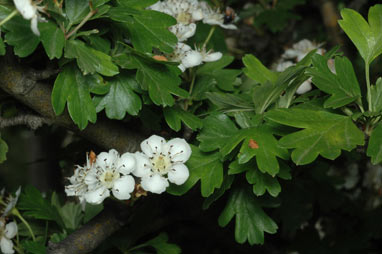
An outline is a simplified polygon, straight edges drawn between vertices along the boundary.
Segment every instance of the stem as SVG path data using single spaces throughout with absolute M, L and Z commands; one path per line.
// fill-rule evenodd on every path
M 85 18 L 70 32 L 65 36 L 65 39 L 68 39 L 69 38 L 74 34 L 89 20 L 97 11 L 98 10 L 91 10 Z
M 0 22 L 0 26 L 1 26 L 14 17 L 18 12 L 16 9 L 11 13 L 4 19 Z
M 12 211 L 12 213 L 18 217 L 25 225 L 30 233 L 32 237 L 33 241 L 36 241 L 36 239 L 32 229 L 31 228 L 29 224 L 22 216 L 19 211 L 15 208 L 13 208 Z
M 367 88 L 367 93 L 368 107 L 369 111 L 373 111 L 371 99 L 371 87 L 370 82 L 369 69 L 369 65 L 367 62 L 365 65 L 365 72 Z
M 364 109 L 362 105 L 362 100 L 360 99 L 359 98 L 356 102 L 357 105 L 359 106 L 361 113 L 364 113 Z
M 213 34 L 216 28 L 216 26 L 212 26 L 206 39 L 204 43 L 203 44 L 202 49 L 205 49 Z
M 191 96 L 195 82 L 196 78 L 196 71 L 191 70 L 192 79 L 191 82 L 189 90 L 190 97 Z

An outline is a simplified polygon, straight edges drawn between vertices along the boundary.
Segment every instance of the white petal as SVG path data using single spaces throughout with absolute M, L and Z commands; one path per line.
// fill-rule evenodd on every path
M 93 191 L 89 192 L 84 195 L 84 197 L 88 203 L 93 204 L 101 204 L 104 200 L 105 199 L 110 196 L 110 193 L 108 189 L 102 186 L 101 187 Z
M 185 68 L 189 68 L 200 65 L 202 62 L 202 56 L 200 52 L 193 50 L 186 52 L 184 58 L 182 59 L 182 63 Z
M 95 185 L 100 181 L 96 178 L 98 177 L 96 173 L 97 172 L 91 172 L 87 174 L 84 180 L 85 184 L 90 185 L 88 186 Z
M 120 200 L 125 200 L 130 199 L 131 195 L 129 194 L 132 193 L 135 187 L 135 182 L 133 177 L 129 175 L 128 175 L 120 178 L 114 182 L 114 185 L 112 189 L 112 192 L 115 197 Z
M 222 53 L 220 52 L 214 52 L 216 53 L 211 53 L 207 54 L 203 57 L 203 61 L 206 62 L 211 62 L 219 60 L 222 56 Z
M 194 23 L 192 23 L 188 25 L 181 24 L 177 24 L 173 26 L 170 27 L 170 31 L 176 35 L 178 39 L 179 42 L 185 41 L 186 40 L 194 35 L 196 30 L 196 24 Z M 189 50 L 192 49 L 188 46 L 181 50 L 184 51 L 185 49 Z
M 110 149 L 108 153 L 106 152 L 101 152 L 98 156 L 97 154 L 96 164 L 104 169 L 107 167 L 105 166 L 110 166 L 117 161 L 117 160 L 119 156 L 118 152 L 114 149 Z
M 173 162 L 177 162 L 184 163 L 188 160 L 191 155 L 192 151 L 190 146 L 184 139 L 178 138 L 174 138 L 167 142 L 164 149 L 165 153 L 166 154 L 170 155 Z
M 203 13 L 201 9 L 198 9 L 193 12 L 192 13 L 192 17 L 194 21 L 198 21 L 203 19 Z
M 133 172 L 131 173 L 137 177 L 142 177 L 147 175 L 150 174 L 151 165 L 149 159 L 145 154 L 138 152 L 137 151 L 134 155 L 136 160 L 136 166 Z
M 296 92 L 298 94 L 303 94 L 311 90 L 312 88 L 312 86 L 310 80 L 306 80 L 308 81 L 303 82 L 299 87 Z
M 37 8 L 33 5 L 32 4 L 31 0 L 14 0 L 14 3 L 16 8 L 20 13 L 23 17 L 23 18 L 28 20 L 33 18 L 37 13 Z
M 11 222 L 6 225 L 5 232 L 4 232 L 6 237 L 9 239 L 13 238 L 17 233 L 18 230 L 17 225 L 15 222 Z
M 163 193 L 169 185 L 168 180 L 158 174 L 153 174 L 155 175 L 144 177 L 142 178 L 141 183 L 142 188 L 147 191 L 154 193 L 159 194 Z
M 181 65 L 178 65 L 178 67 L 183 73 L 186 69 L 186 68 L 183 64 L 179 64 Z
M 281 72 L 282 72 L 288 68 L 289 67 L 294 65 L 295 64 L 291 61 L 282 61 L 284 62 L 279 62 L 276 67 L 276 71 Z
M 117 168 L 119 168 L 120 173 L 125 174 L 129 174 L 135 169 L 136 161 L 135 157 L 133 154 L 129 153 L 124 153 L 119 159 L 117 162 Z
M 171 169 L 168 174 L 168 179 L 169 181 L 178 185 L 185 183 L 189 176 L 189 171 L 186 165 L 182 164 L 177 164 L 172 167 L 172 171 Z
M 151 157 L 155 154 L 158 154 L 162 152 L 162 145 L 166 143 L 165 139 L 161 137 L 156 135 L 152 135 L 152 136 L 145 140 L 141 143 L 141 148 L 142 152 L 146 154 L 147 156 Z
M 221 27 L 225 29 L 234 30 L 238 29 L 237 28 L 237 26 L 233 24 L 219 24 L 220 26 Z
M 14 252 L 13 248 L 13 244 L 12 241 L 4 237 L 2 237 L 0 241 L 0 243 L 1 251 L 5 254 L 13 254 Z
M 293 49 L 287 49 L 282 56 L 282 58 L 290 59 L 295 58 L 300 54 L 299 51 L 297 51 Z
M 31 29 L 33 33 L 37 36 L 40 36 L 40 33 L 38 29 L 38 17 L 36 14 L 31 20 Z

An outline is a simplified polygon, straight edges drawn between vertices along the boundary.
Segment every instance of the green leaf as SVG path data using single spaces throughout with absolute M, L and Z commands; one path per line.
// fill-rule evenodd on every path
M 375 165 L 381 162 L 382 162 L 382 141 L 381 143 L 382 137 L 382 125 L 380 122 L 373 130 L 370 137 L 367 150 L 367 155 L 371 157 L 371 163 Z
M 50 204 L 47 200 L 43 198 L 39 190 L 32 186 L 27 185 L 24 189 L 20 196 L 18 203 L 18 208 L 25 211 L 24 215 L 28 216 L 32 216 L 33 218 L 38 219 L 53 221 L 57 222 L 58 225 L 63 226 L 63 222 L 56 208 Z
M 118 0 L 118 4 L 119 4 L 126 7 L 142 9 L 146 8 L 156 3 L 159 0 L 131 0 L 127 1 L 123 0 Z
M 23 249 L 26 250 L 28 254 L 46 254 L 47 252 L 47 250 L 45 246 L 44 247 L 44 243 L 36 241 L 26 241 L 22 242 Z
M 65 48 L 65 57 L 70 58 L 77 58 L 77 63 L 79 67 L 85 75 L 89 73 L 93 74 L 93 73 L 97 72 L 105 76 L 113 76 L 119 73 L 118 68 L 112 61 L 110 56 L 100 51 L 94 49 L 86 45 L 82 41 L 76 40 L 67 40 Z
M 5 35 L 5 42 L 10 45 L 14 47 L 14 54 L 20 57 L 24 57 L 28 56 L 34 52 L 38 45 L 40 41 L 39 37 L 38 37 L 31 31 L 30 22 L 24 19 L 20 16 L 16 16 L 6 23 L 4 24 L 4 28 L 9 31 Z
M 175 244 L 172 244 L 168 243 L 168 237 L 166 233 L 161 233 L 156 237 L 148 241 L 143 245 L 147 246 L 151 246 L 156 250 L 157 254 L 179 254 L 181 253 L 181 249 Z
M 197 75 L 202 76 L 209 76 L 215 80 L 218 87 L 223 90 L 228 91 L 233 91 L 234 87 L 233 86 L 236 80 L 238 75 L 241 74 L 241 70 L 233 69 L 223 69 L 228 65 L 234 60 L 234 57 L 226 55 L 224 55 L 220 60 L 213 62 L 206 63 L 200 67 L 199 67 L 197 71 Z
M 204 119 L 203 123 L 204 125 L 202 130 L 197 138 L 200 142 L 199 146 L 202 151 L 209 152 L 219 149 L 222 155 L 225 156 L 229 154 L 236 146 L 243 142 L 238 157 L 241 164 L 248 162 L 252 158 L 256 156 L 257 165 L 262 172 L 271 174 L 273 176 L 279 172 L 279 166 L 277 157 L 288 159 L 288 151 L 284 148 L 280 148 L 270 128 L 264 125 L 251 128 L 243 129 L 239 130 L 231 120 L 225 114 L 220 114 L 218 115 L 212 115 Z M 251 143 L 255 143 L 258 147 L 253 147 Z
M 172 17 L 166 14 L 160 12 L 149 10 L 140 10 L 124 7 L 118 7 L 110 9 L 109 13 L 111 19 L 124 23 L 128 29 L 131 41 L 136 50 L 144 52 L 152 52 L 152 48 L 157 48 L 166 53 L 171 53 L 173 50 L 177 42 L 176 36 L 168 30 L 169 27 L 176 24 L 176 20 Z
M 133 90 L 136 82 L 133 76 L 124 74 L 121 74 L 109 81 L 110 89 L 108 93 L 104 97 L 99 96 L 95 97 L 94 101 L 96 106 L 96 111 L 99 112 L 104 109 L 105 109 L 107 117 L 111 119 L 116 119 L 120 120 L 124 118 L 126 114 L 126 112 L 131 115 L 137 115 L 139 111 L 142 107 L 142 103 L 140 98 Z
M 178 186 L 172 185 L 166 190 L 170 193 L 174 195 L 182 195 L 192 188 L 200 179 L 201 182 L 201 192 L 203 197 L 208 197 L 213 193 L 215 189 L 220 187 L 223 181 L 223 165 L 221 161 L 220 153 L 204 153 L 196 147 L 191 145 L 192 151 L 192 155 L 187 163 L 190 173 L 188 180 L 182 185 Z
M 82 212 L 81 204 L 77 203 L 78 204 L 71 202 L 67 202 L 65 205 L 58 209 L 58 213 L 59 212 L 64 224 L 66 229 L 74 230 L 78 228 L 84 216 Z
M 253 89 L 253 100 L 255 108 L 257 114 L 263 114 L 268 108 L 273 103 L 278 99 L 279 99 L 281 94 L 293 83 L 292 81 L 294 80 L 302 74 L 305 68 L 304 66 L 294 66 L 287 69 L 283 72 L 279 74 L 276 81 L 272 84 L 269 80 Z
M 226 206 L 218 219 L 219 225 L 223 227 L 226 226 L 236 215 L 235 234 L 235 240 L 239 243 L 243 243 L 247 241 L 252 245 L 255 244 L 264 244 L 264 232 L 272 234 L 276 233 L 278 226 L 263 210 L 257 199 L 255 199 L 252 193 L 245 187 L 234 189 L 230 194 Z
M 138 70 L 136 75 L 136 79 L 141 86 L 143 90 L 148 90 L 149 95 L 153 102 L 157 105 L 170 106 L 174 105 L 175 100 L 171 94 L 173 94 L 184 98 L 188 97 L 188 92 L 180 88 L 179 87 L 181 81 L 179 77 L 180 72 L 177 67 L 158 63 L 150 62 L 146 59 L 138 55 L 132 54 L 130 59 L 132 63 Z
M 377 4 L 370 8 L 368 16 L 369 23 L 357 12 L 351 9 L 344 8 L 341 12 L 342 20 L 337 21 L 341 27 L 352 41 L 357 48 L 360 54 L 367 64 L 369 64 L 378 56 L 382 53 L 382 4 Z
M 102 203 L 98 205 L 94 205 L 87 203 L 86 204 L 84 214 L 84 223 L 87 223 L 89 221 L 102 211 L 104 207 Z
M 0 56 L 5 55 L 6 51 L 5 49 L 5 45 L 2 38 L 0 36 Z
M 205 93 L 207 97 L 213 104 L 217 106 L 220 111 L 225 112 L 235 112 L 250 111 L 254 111 L 254 106 L 252 102 L 251 104 L 251 97 L 244 94 L 233 94 L 217 92 L 208 92 L 206 93 Z
M 6 155 L 8 151 L 8 146 L 6 142 L 1 138 L 1 134 L 0 136 L 0 163 L 4 162 L 6 159 Z
M 371 93 L 371 111 L 377 113 L 381 112 L 382 110 L 382 78 L 378 78 L 376 82 L 376 85 L 372 85 L 370 95 Z
M 182 109 L 178 107 L 172 107 L 170 108 L 168 107 L 163 109 L 164 116 L 166 121 L 170 128 L 178 132 L 181 128 L 181 122 L 182 122 L 194 131 L 201 128 L 203 124 L 202 123 L 201 119 L 189 112 L 185 111 Z
M 266 118 L 277 123 L 304 129 L 285 136 L 279 142 L 280 146 L 294 149 L 292 153 L 292 160 L 298 165 L 304 165 L 313 162 L 320 154 L 325 158 L 333 160 L 340 155 L 341 149 L 350 151 L 358 145 L 364 145 L 364 136 L 362 131 L 358 129 L 349 117 L 331 113 L 325 111 L 295 108 L 290 109 L 276 109 L 271 111 L 266 114 Z
M 57 58 L 57 59 L 61 58 L 63 50 L 65 43 L 65 36 L 63 32 L 57 25 L 52 22 L 40 22 L 39 24 L 40 38 L 44 48 L 49 58 L 50 59 Z
M 345 57 L 335 57 L 335 66 L 336 74 L 332 73 L 329 68 L 327 62 L 327 57 L 316 54 L 312 57 L 313 67 L 314 68 L 308 69 L 307 73 L 313 76 L 312 82 L 321 90 L 329 94 L 333 95 L 325 101 L 324 106 L 326 108 L 337 108 L 348 104 L 356 100 L 361 97 L 361 93 L 359 85 L 352 65 L 350 61 Z
M 271 71 L 262 64 L 255 56 L 247 54 L 242 59 L 243 62 L 246 67 L 243 70 L 246 76 L 261 84 L 263 84 L 267 82 L 268 81 L 272 83 L 276 82 L 277 78 L 277 73 Z
M 53 87 L 52 96 L 52 105 L 56 115 L 60 115 L 63 111 L 67 102 L 68 111 L 71 117 L 82 131 L 87 125 L 88 121 L 95 123 L 97 118 L 96 113 L 96 109 L 92 101 L 90 94 L 90 87 L 89 83 L 94 82 L 94 80 L 91 75 L 83 76 L 81 72 L 72 64 L 70 64 L 65 66 L 60 74 L 58 75 Z
M 211 205 L 213 203 L 222 197 L 228 189 L 230 189 L 235 177 L 231 175 L 227 175 L 229 176 L 225 176 L 222 184 L 220 188 L 216 189 L 213 194 L 206 198 L 203 203 L 202 207 L 204 210 L 208 209 Z
M 89 1 L 87 0 L 65 0 L 65 10 L 66 14 L 70 21 L 71 25 L 80 23 L 90 11 L 89 6 Z

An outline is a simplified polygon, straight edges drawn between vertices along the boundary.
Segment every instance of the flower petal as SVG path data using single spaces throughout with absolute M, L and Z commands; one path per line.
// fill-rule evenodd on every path
M 106 167 L 110 167 L 111 165 L 117 161 L 119 155 L 118 153 L 115 149 L 111 149 L 108 153 L 106 152 L 101 152 L 97 157 L 96 162 L 97 166 L 99 166 L 103 169 L 105 170 Z
M 144 190 L 154 193 L 159 194 L 163 193 L 169 185 L 168 180 L 158 174 L 155 174 L 150 176 L 144 177 L 141 180 L 141 185 Z
M 191 51 L 186 52 L 184 57 L 181 62 L 182 64 L 185 68 L 189 68 L 200 65 L 202 62 L 202 57 L 201 53 L 195 50 L 191 50 Z
M 172 171 L 171 169 L 168 174 L 168 179 L 169 181 L 178 185 L 185 183 L 189 176 L 189 171 L 186 165 L 182 164 L 177 164 L 172 167 Z
M 112 189 L 112 192 L 115 197 L 120 200 L 125 200 L 130 199 L 131 195 L 129 194 L 132 193 L 134 190 L 135 186 L 135 182 L 133 177 L 129 175 L 127 175 L 120 178 L 114 182 L 114 185 Z
M 89 185 L 90 188 L 92 185 L 96 185 L 99 181 L 97 177 L 98 177 L 96 173 L 97 172 L 89 172 L 86 176 L 84 180 L 85 184 Z
M 5 228 L 4 235 L 9 239 L 13 238 L 17 233 L 18 230 L 17 225 L 15 222 L 11 222 L 7 224 Z
M 142 177 L 147 175 L 150 174 L 151 170 L 150 162 L 148 156 L 143 153 L 139 152 L 137 152 L 134 154 L 136 161 L 136 166 L 133 172 L 131 173 L 137 177 Z
M 130 153 L 124 153 L 119 159 L 117 162 L 117 168 L 119 169 L 120 173 L 125 174 L 123 175 L 130 174 L 134 169 L 136 164 L 136 160 L 134 155 Z
M 141 143 L 141 149 L 143 153 L 150 157 L 152 157 L 154 154 L 158 154 L 162 152 L 162 145 L 166 143 L 165 139 L 161 137 L 156 135 L 152 135 L 152 136 L 145 140 Z
M 5 237 L 2 237 L 0 241 L 0 246 L 2 253 L 7 254 L 12 254 L 14 253 L 13 246 L 13 242 Z
M 188 160 L 192 153 L 190 145 L 183 139 L 179 138 L 174 138 L 167 142 L 165 146 L 164 147 L 164 153 L 169 155 L 170 156 L 172 161 L 175 162 L 185 163 Z
M 211 62 L 219 60 L 222 56 L 222 53 L 220 52 L 213 52 L 215 53 L 210 53 L 203 56 L 203 61 L 206 62 Z
M 38 17 L 36 14 L 31 20 L 31 29 L 33 33 L 37 36 L 40 36 L 40 33 L 38 29 Z
M 104 201 L 103 200 L 110 196 L 110 193 L 108 189 L 103 186 L 100 187 L 95 190 L 90 192 L 87 192 L 84 196 L 85 199 L 88 203 L 93 204 L 100 204 Z
M 303 94 L 311 90 L 312 88 L 311 81 L 309 80 L 307 80 L 301 84 L 296 91 L 297 94 Z

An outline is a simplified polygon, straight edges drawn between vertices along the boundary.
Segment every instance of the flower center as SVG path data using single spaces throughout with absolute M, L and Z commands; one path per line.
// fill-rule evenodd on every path
M 182 12 L 178 14 L 176 18 L 178 22 L 179 23 L 186 24 L 190 24 L 192 19 L 192 15 L 190 13 L 186 12 Z
M 114 184 L 114 181 L 120 178 L 120 173 L 114 170 L 107 170 L 101 175 L 100 180 L 107 188 L 112 188 Z
M 157 155 L 151 159 L 152 167 L 152 169 L 159 173 L 163 175 L 168 173 L 172 165 L 171 159 L 169 157 L 161 155 Z

